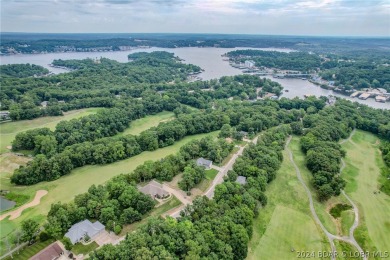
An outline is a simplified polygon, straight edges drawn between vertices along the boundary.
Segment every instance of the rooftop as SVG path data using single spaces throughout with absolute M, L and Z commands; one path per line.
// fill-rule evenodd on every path
M 242 176 L 238 176 L 236 180 L 237 183 L 244 185 L 246 184 L 246 177 Z
M 65 235 L 65 236 L 69 238 L 72 243 L 74 244 L 78 242 L 83 239 L 86 234 L 91 238 L 97 234 L 101 231 L 105 229 L 105 226 L 98 221 L 97 221 L 93 223 L 88 220 L 84 220 L 73 225 L 68 231 Z
M 157 196 L 160 197 L 165 197 L 169 195 L 169 194 L 170 193 L 163 189 L 163 185 L 154 180 L 153 180 L 148 183 L 148 184 L 144 186 L 139 188 L 139 191 L 147 195 L 149 195 L 153 197 L 153 198 Z
M 50 260 L 55 259 L 59 256 L 64 252 L 62 248 L 61 248 L 56 241 L 48 246 L 32 257 L 31 256 L 30 260 Z

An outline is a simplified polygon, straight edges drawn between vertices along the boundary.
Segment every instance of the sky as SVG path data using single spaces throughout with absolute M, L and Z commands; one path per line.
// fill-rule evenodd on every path
M 363 36 L 390 36 L 390 0 L 1 0 L 1 32 L 35 32 L 58 33 L 211 33 L 234 34 L 296 35 Z

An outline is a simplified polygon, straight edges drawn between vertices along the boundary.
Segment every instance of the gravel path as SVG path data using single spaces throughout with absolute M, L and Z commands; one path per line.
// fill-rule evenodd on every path
M 334 240 L 338 240 L 346 242 L 356 247 L 356 248 L 360 253 L 364 260 L 368 259 L 364 254 L 364 252 L 356 241 L 353 235 L 354 231 L 358 225 L 359 217 L 358 209 L 351 199 L 346 195 L 344 191 L 342 191 L 343 194 L 347 199 L 352 204 L 355 215 L 355 219 L 354 223 L 350 229 L 350 233 L 348 237 L 343 237 L 332 234 L 328 231 L 322 223 L 317 214 L 315 210 L 313 200 L 313 196 L 310 190 L 303 180 L 300 170 L 293 159 L 293 155 L 291 151 L 288 146 L 292 138 L 291 136 L 287 139 L 286 148 L 289 155 L 290 160 L 294 167 L 298 178 L 305 190 L 309 199 L 310 209 L 311 212 L 315 221 L 320 227 L 326 235 L 331 247 L 331 256 L 332 260 L 336 259 L 338 254 L 334 244 Z M 345 165 L 344 161 L 342 161 L 343 164 L 340 170 L 344 169 Z M 348 139 L 350 139 L 354 132 L 353 131 Z

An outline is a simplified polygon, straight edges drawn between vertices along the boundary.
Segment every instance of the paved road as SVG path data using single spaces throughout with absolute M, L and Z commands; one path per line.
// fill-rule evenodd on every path
M 227 175 L 228 171 L 232 169 L 235 162 L 237 158 L 241 155 L 242 155 L 244 148 L 245 150 L 245 145 L 244 147 L 240 147 L 239 151 L 236 152 L 225 166 L 221 168 L 221 169 L 216 176 L 213 181 L 211 186 L 210 187 L 205 193 L 204 195 L 211 199 L 212 198 L 213 198 L 216 185 L 220 184 L 223 182 L 223 178 Z
M 355 246 L 358 251 L 362 255 L 364 260 L 367 259 L 363 252 L 364 252 L 354 238 L 353 233 L 355 229 L 358 225 L 358 221 L 359 217 L 357 208 L 355 204 L 347 196 L 346 198 L 350 201 L 353 206 L 355 214 L 355 221 L 353 225 L 350 230 L 350 233 L 348 237 L 341 237 L 330 233 L 324 226 L 318 217 L 315 210 L 313 200 L 313 196 L 310 190 L 305 183 L 302 177 L 300 170 L 293 159 L 293 155 L 291 151 L 288 147 L 292 137 L 290 136 L 287 141 L 286 146 L 287 151 L 289 155 L 290 160 L 294 167 L 298 178 L 305 190 L 309 198 L 310 210 L 316 223 L 318 224 L 323 231 L 327 237 L 331 247 L 331 256 L 332 260 L 336 259 L 337 253 L 334 243 L 334 239 L 343 241 Z M 346 195 L 343 190 L 343 195 Z

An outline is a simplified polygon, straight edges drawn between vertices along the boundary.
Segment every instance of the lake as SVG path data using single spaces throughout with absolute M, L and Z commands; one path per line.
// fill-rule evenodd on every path
M 191 63 L 199 66 L 206 71 L 198 75 L 205 80 L 219 78 L 223 76 L 232 76 L 242 74 L 241 70 L 231 67 L 228 61 L 224 61 L 222 55 L 232 50 L 251 49 L 254 48 L 202 48 L 192 47 L 169 49 L 155 47 L 146 49 L 137 49 L 129 51 L 101 52 L 85 52 L 63 53 L 35 54 L 27 54 L 4 56 L 0 56 L 0 64 L 7 64 L 28 63 L 40 65 L 47 68 L 54 73 L 63 73 L 68 71 L 63 69 L 50 67 L 49 64 L 55 59 L 74 59 L 97 58 L 103 57 L 123 62 L 127 62 L 127 54 L 138 52 L 166 51 L 171 52 L 183 59 L 185 63 Z M 325 96 L 332 95 L 365 104 L 375 108 L 390 109 L 390 103 L 379 103 L 372 99 L 363 100 L 355 99 L 336 93 L 331 90 L 326 90 L 306 80 L 298 79 L 279 79 L 267 77 L 280 83 L 288 92 L 283 92 L 282 96 L 289 98 L 298 97 L 302 98 L 306 95 Z M 258 48 L 258 50 L 278 51 L 287 52 L 294 51 L 289 49 L 268 48 L 264 49 Z
M 0 197 L 0 211 L 3 211 L 11 208 L 15 206 L 16 203 L 12 201 L 6 199 L 1 196 Z

